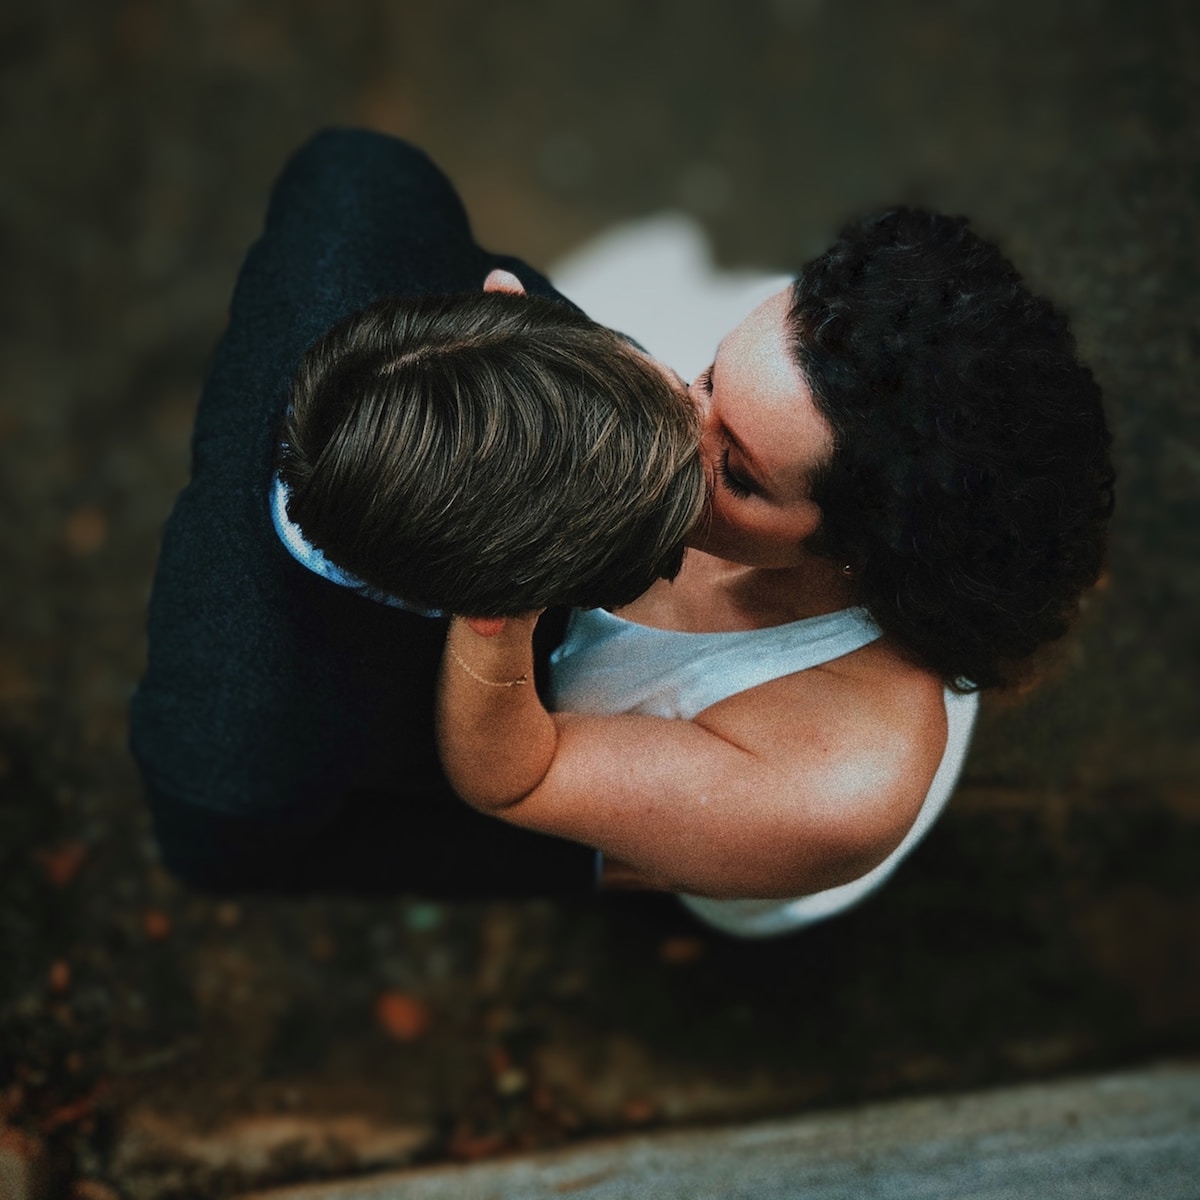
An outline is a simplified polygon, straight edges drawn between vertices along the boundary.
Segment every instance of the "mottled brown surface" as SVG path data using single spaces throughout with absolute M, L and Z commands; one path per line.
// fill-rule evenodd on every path
M 348 1120 L 378 1155 L 470 1158 L 622 1128 L 726 1119 L 912 1091 L 945 1090 L 1199 1049 L 1200 805 L 1196 700 L 1200 439 L 1191 391 L 1200 348 L 1195 331 L 1200 20 L 1184 0 L 841 5 L 822 1 L 535 4 L 56 2 L 0 15 L 5 168 L 0 178 L 0 471 L 0 852 L 0 1122 L 42 1141 L 52 1197 L 83 1175 L 135 1197 L 219 1196 L 229 1189 L 374 1166 L 345 1142 L 315 1144 L 312 1117 Z M 900 196 L 971 213 L 1068 307 L 1110 399 L 1122 481 L 1110 576 L 1056 678 L 1022 705 L 987 712 L 963 790 L 947 818 L 884 896 L 825 930 L 772 945 L 740 945 L 703 931 L 666 899 L 625 898 L 592 905 L 217 901 L 186 893 L 159 872 L 124 745 L 126 700 L 141 667 L 143 612 L 159 527 L 186 474 L 190 414 L 237 268 L 282 157 L 316 126 L 363 122 L 419 140 L 459 182 L 485 242 L 541 264 L 617 219 L 679 205 L 705 219 L 727 265 L 791 266 L 817 248 L 847 211 Z M 196 1154 L 249 1116 L 292 1116 L 308 1133 L 255 1160 Z

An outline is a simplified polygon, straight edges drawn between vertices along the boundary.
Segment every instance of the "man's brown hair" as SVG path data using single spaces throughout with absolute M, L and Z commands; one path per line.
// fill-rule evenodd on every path
M 288 516 L 329 560 L 375 588 L 420 605 L 473 616 L 507 616 L 556 604 L 614 607 L 633 600 L 657 578 L 674 576 L 682 560 L 684 539 L 702 512 L 705 494 L 697 415 L 658 368 L 616 334 L 560 303 L 523 295 L 483 293 L 385 300 L 337 325 L 307 352 L 298 370 L 280 440 L 279 473 L 289 491 Z

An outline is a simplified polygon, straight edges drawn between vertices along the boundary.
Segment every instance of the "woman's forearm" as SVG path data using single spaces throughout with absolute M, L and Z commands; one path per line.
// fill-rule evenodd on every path
M 497 633 L 487 637 L 476 631 L 489 625 L 454 617 L 449 628 L 438 689 L 437 710 L 439 748 L 446 775 L 457 793 L 476 808 L 495 811 L 519 802 L 540 784 L 554 757 L 557 745 L 556 725 L 539 700 L 533 681 L 532 633 L 536 617 L 507 619 Z

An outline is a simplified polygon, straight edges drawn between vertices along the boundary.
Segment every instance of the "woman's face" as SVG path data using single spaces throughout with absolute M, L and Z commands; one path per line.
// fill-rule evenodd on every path
M 820 510 L 809 497 L 812 474 L 829 459 L 833 449 L 833 432 L 814 404 L 811 392 L 789 350 L 786 320 L 791 297 L 787 288 L 759 306 L 720 343 L 713 364 L 691 384 L 690 393 L 703 418 L 702 454 L 711 484 L 710 512 L 689 540 L 694 547 L 732 561 L 765 568 L 785 568 L 797 565 L 805 558 L 802 543 L 820 524 Z

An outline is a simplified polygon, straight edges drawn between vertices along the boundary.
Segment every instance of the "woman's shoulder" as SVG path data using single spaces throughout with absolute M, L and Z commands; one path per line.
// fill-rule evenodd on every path
M 711 707 L 699 716 L 699 723 L 730 739 L 753 738 L 756 750 L 772 757 L 783 780 L 792 779 L 796 796 L 810 797 L 801 816 L 811 836 L 814 819 L 827 843 L 841 847 L 838 874 L 852 880 L 882 861 L 899 844 L 918 816 L 946 749 L 948 728 L 944 688 L 938 676 L 911 663 L 883 638 L 836 660 L 767 682 Z M 811 800 L 815 793 L 822 798 L 815 812 Z
M 945 688 L 936 674 L 912 662 L 884 636 L 832 659 L 760 684 L 722 702 L 728 711 L 741 710 L 758 719 L 783 720 L 810 728 L 836 724 L 844 733 L 861 732 L 862 738 L 851 738 L 847 745 L 851 749 L 887 728 L 916 748 L 932 743 L 931 750 L 945 737 Z

